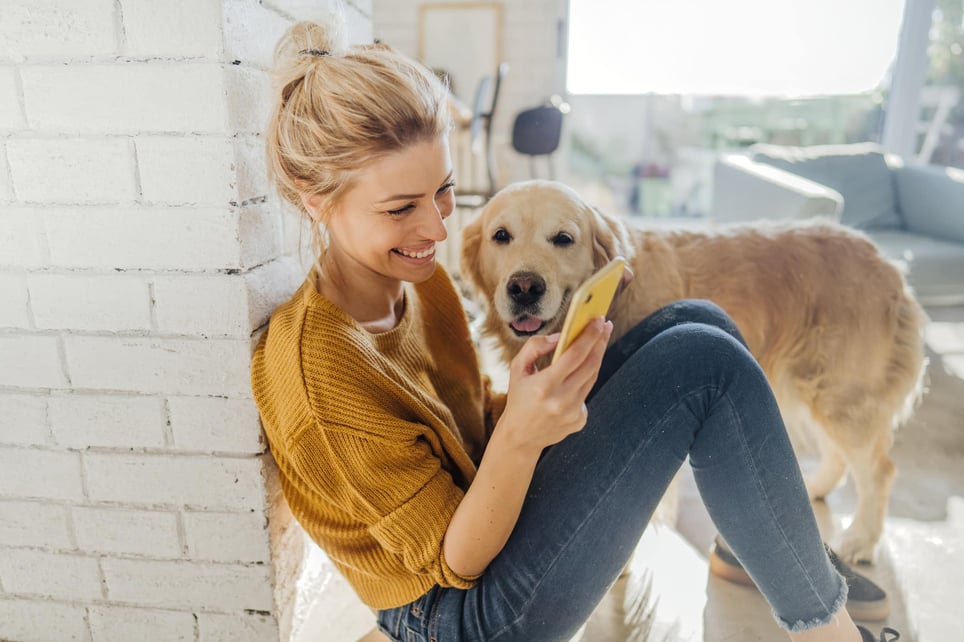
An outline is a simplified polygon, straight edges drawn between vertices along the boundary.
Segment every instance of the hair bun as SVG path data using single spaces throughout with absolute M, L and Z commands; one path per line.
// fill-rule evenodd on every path
M 347 45 L 345 38 L 344 22 L 336 13 L 330 22 L 323 24 L 307 21 L 297 22 L 290 26 L 278 42 L 274 50 L 274 63 L 277 70 L 298 64 L 298 58 L 305 56 L 331 55 L 336 56 L 345 52 Z

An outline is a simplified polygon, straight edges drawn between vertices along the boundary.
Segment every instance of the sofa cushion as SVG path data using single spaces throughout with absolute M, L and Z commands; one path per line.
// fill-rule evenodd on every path
M 884 155 L 878 145 L 871 143 L 858 144 L 793 147 L 759 144 L 751 148 L 752 160 L 772 165 L 829 187 L 840 193 L 844 199 L 844 207 L 840 222 L 862 229 L 881 228 L 901 228 L 902 222 L 898 212 L 894 180 Z
M 894 173 L 903 222 L 907 230 L 945 240 L 964 243 L 964 170 L 926 165 L 909 164 L 895 168 Z
M 919 300 L 924 304 L 957 304 L 964 303 L 964 244 L 894 229 L 875 229 L 866 232 L 885 255 L 905 268 L 908 280 Z

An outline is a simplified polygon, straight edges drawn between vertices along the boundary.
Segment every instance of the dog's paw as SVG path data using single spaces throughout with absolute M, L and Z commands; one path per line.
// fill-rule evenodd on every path
M 859 531 L 853 528 L 845 530 L 832 544 L 833 551 L 844 561 L 852 564 L 859 563 L 874 563 L 877 539 L 868 533 Z

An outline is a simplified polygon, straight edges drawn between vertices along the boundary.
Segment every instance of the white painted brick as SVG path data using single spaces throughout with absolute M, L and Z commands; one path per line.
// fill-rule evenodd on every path
M 6 149 L 5 144 L 0 143 L 0 203 L 6 203 L 14 201 L 14 196 L 8 163 L 6 157 Z M 2 261 L 3 254 L 2 249 L 2 245 L 0 245 L 0 261 Z M 3 243 L 3 237 L 0 235 L 0 243 Z
M 231 510 L 264 510 L 264 494 L 260 460 L 256 458 L 241 459 L 213 457 L 155 455 L 120 455 L 100 453 L 84 453 L 87 476 L 88 493 L 91 500 L 100 501 L 187 506 L 201 509 L 216 508 Z
M 40 445 L 48 442 L 48 434 L 46 416 L 47 399 L 46 395 L 23 395 L 6 392 L 0 394 L 0 443 L 30 445 Z
M 120 390 L 135 392 L 198 395 L 250 396 L 249 370 L 250 366 L 250 349 L 247 341 L 222 339 L 191 340 L 66 336 L 65 341 L 68 367 L 73 385 L 78 388 Z M 0 343 L 0 356 L 4 352 Z
M 176 514 L 168 512 L 82 507 L 72 507 L 73 519 L 77 545 L 82 550 L 101 553 L 139 555 L 154 557 L 180 557 L 182 553 L 177 528 Z
M 269 78 L 267 72 L 238 65 L 229 65 L 225 70 L 225 80 L 226 100 L 222 99 L 227 108 L 228 128 L 229 133 L 250 133 L 255 134 L 263 132 L 270 113 L 272 96 Z
M 13 67 L 0 67 L 0 131 L 22 129 L 26 122 L 23 115 L 23 108 L 17 86 L 17 69 Z
M 19 642 L 89 642 L 88 627 L 85 607 L 42 600 L 12 599 L 0 599 L 0 639 Z
M 111 274 L 107 275 L 63 274 L 32 274 L 27 278 L 30 294 L 31 307 L 37 327 L 43 329 L 60 329 L 108 331 L 151 330 L 150 300 L 147 281 L 139 277 Z
M 83 498 L 80 458 L 78 453 L 49 451 L 36 449 L 0 447 L 0 496 L 70 500 L 79 500 Z
M 248 290 L 249 328 L 259 328 L 269 321 L 270 315 L 277 306 L 289 299 L 306 278 L 306 271 L 291 257 L 285 257 L 251 270 L 244 275 Z
M 268 10 L 260 3 L 251 2 L 247 0 L 224 0 L 222 10 L 223 15 L 225 60 L 240 60 L 244 66 L 253 66 L 268 70 L 272 65 L 273 48 L 290 23 L 276 12 Z
M 31 324 L 28 308 L 27 283 L 26 274 L 20 273 L 0 272 L 0 300 L 2 304 L 0 308 L 0 328 L 30 328 Z
M 34 502 L 12 501 L 0 501 L 0 545 L 67 549 L 73 547 L 69 534 L 67 520 L 67 512 L 65 506 Z
M 277 640 L 279 636 L 277 621 L 271 616 L 255 613 L 239 612 L 230 614 L 208 613 L 198 613 L 199 642 L 263 642 L 269 640 Z
M 143 199 L 147 202 L 173 204 L 226 205 L 237 198 L 236 179 L 234 160 L 234 143 L 230 138 L 210 136 L 140 136 L 135 139 Z
M 224 562 L 270 562 L 267 527 L 264 515 L 255 513 L 243 513 L 185 512 L 184 517 L 184 525 L 189 554 L 192 559 L 210 560 Z
M 48 596 L 55 599 L 74 600 L 93 600 L 102 598 L 102 587 L 96 559 L 74 555 L 51 553 L 21 549 L 7 549 L 0 558 L 0 579 L 6 591 L 12 593 Z
M 205 275 L 159 276 L 154 279 L 154 304 L 158 331 L 163 334 L 185 334 L 209 337 L 249 337 L 252 330 L 249 326 L 247 293 L 244 278 L 240 275 L 209 276 Z
M 250 566 L 172 561 L 106 559 L 102 562 L 110 599 L 135 604 L 143 604 L 158 607 L 210 610 L 247 609 L 269 611 L 273 609 L 270 570 L 269 565 Z
M 164 429 L 166 420 L 163 399 L 154 397 L 113 395 L 105 396 L 71 394 L 50 396 L 48 413 L 52 434 L 57 444 L 70 448 L 84 449 L 88 447 L 139 448 L 161 448 L 165 446 Z
M 257 407 L 252 399 L 229 399 L 217 397 L 171 397 L 168 401 L 170 423 L 176 448 L 195 452 L 217 452 L 247 454 L 259 454 L 264 452 L 265 444 L 260 424 Z
M 58 338 L 53 336 L 9 335 L 0 337 L 0 385 L 24 388 L 58 388 L 67 385 L 61 365 L 58 346 Z
M 238 236 L 238 214 L 226 209 L 158 208 L 102 208 L 58 210 L 44 214 L 52 265 L 67 267 L 203 270 L 240 268 L 240 252 Z M 77 243 L 78 238 L 84 239 L 84 243 Z
M 46 265 L 46 240 L 43 224 L 43 218 L 38 210 L 29 208 L 6 208 L 0 208 L 0 266 L 9 266 L 21 268 L 40 267 Z M 0 164 L 0 184 L 4 177 L 2 164 Z
M 27 118 L 33 129 L 88 133 L 188 132 L 224 132 L 226 126 L 223 70 L 219 63 L 195 63 L 132 62 L 121 64 L 98 64 L 59 66 L 31 66 L 20 69 Z
M 237 199 L 239 203 L 249 202 L 256 199 L 264 199 L 271 190 L 267 173 L 264 141 L 262 137 L 250 135 L 237 135 L 236 140 L 235 152 L 237 172 Z
M 220 0 L 167 0 L 160 2 L 149 0 L 121 0 L 126 41 L 124 50 L 126 54 L 137 57 L 176 57 L 181 58 L 200 57 L 217 58 L 221 49 L 221 23 Z
M 0 43 L 0 57 L 19 61 L 26 57 L 37 57 L 61 59 L 66 57 L 103 55 L 115 53 L 117 48 L 117 35 L 114 0 L 3 0 L 3 9 L 0 13 L 0 33 L 4 36 Z
M 20 201 L 43 203 L 113 203 L 133 201 L 137 196 L 134 178 L 134 162 L 132 146 L 129 140 L 124 138 L 105 138 L 101 139 L 11 139 L 7 141 L 7 153 L 13 184 Z M 71 104 L 67 98 L 63 104 Z
M 118 606 L 93 606 L 89 608 L 90 628 L 93 642 L 124 642 L 128 641 L 173 642 L 194 642 L 195 617 L 190 612 L 135 608 Z
M 281 214 L 273 208 L 263 205 L 240 208 L 239 231 L 241 246 L 241 262 L 244 267 L 253 267 L 278 257 L 283 253 L 283 247 L 284 225 Z

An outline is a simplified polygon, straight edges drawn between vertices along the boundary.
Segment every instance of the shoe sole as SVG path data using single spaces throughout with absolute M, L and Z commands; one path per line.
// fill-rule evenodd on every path
M 734 566 L 721 559 L 714 551 L 709 555 L 709 569 L 712 574 L 727 581 L 756 589 L 757 587 L 747 572 L 741 567 Z M 882 600 L 871 602 L 852 603 L 848 601 L 846 608 L 852 619 L 864 621 L 877 621 L 886 619 L 890 613 L 890 607 L 888 598 Z

